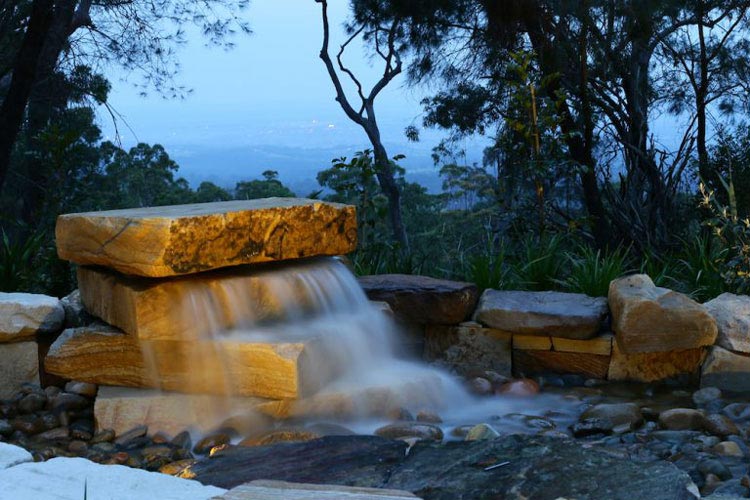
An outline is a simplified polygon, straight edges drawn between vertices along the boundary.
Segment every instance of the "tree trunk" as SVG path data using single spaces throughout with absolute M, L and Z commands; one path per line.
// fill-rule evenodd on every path
M 708 168 L 707 131 L 706 105 L 708 86 L 708 67 L 709 63 L 707 53 L 704 30 L 704 26 L 700 23 L 698 26 L 699 48 L 700 52 L 699 59 L 700 82 L 696 91 L 696 109 L 697 131 L 696 141 L 699 164 L 699 173 L 701 178 L 705 181 L 709 180 L 710 173 Z
M 388 200 L 389 210 L 389 218 L 394 240 L 401 245 L 403 250 L 409 251 L 409 243 L 407 233 L 403 223 L 400 191 L 396 183 L 392 167 L 386 150 L 379 138 L 379 132 L 376 130 L 372 132 L 369 129 L 367 132 L 374 149 L 374 158 L 376 170 L 376 175 L 382 191 Z

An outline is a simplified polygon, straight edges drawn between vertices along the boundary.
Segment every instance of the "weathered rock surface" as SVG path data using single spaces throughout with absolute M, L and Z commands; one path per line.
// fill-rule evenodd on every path
M 283 318 L 286 313 L 284 303 L 278 295 L 279 288 L 294 294 L 295 304 L 309 309 L 313 300 L 312 291 L 299 281 L 297 272 L 302 269 L 311 269 L 327 259 L 315 259 L 302 263 L 263 266 L 246 266 L 168 279 L 158 279 L 127 276 L 101 268 L 79 267 L 77 273 L 82 298 L 87 310 L 105 321 L 140 339 L 196 339 L 236 326 Z
M 39 370 L 38 347 L 36 343 L 32 341 L 26 341 L 24 342 L 16 342 L 8 344 L 0 344 L 0 399 L 5 399 L 9 398 L 23 385 L 29 383 L 35 385 L 39 385 Z
M 490 327 L 519 334 L 552 336 L 575 339 L 589 339 L 597 334 L 607 313 L 607 301 L 603 298 L 593 298 L 585 295 L 556 292 L 534 292 L 485 290 L 474 315 L 474 320 Z
M 614 426 L 627 425 L 632 429 L 637 428 L 643 421 L 643 417 L 640 409 L 638 405 L 633 403 L 604 403 L 595 405 L 584 412 L 580 418 L 581 420 L 590 419 L 605 419 L 610 421 Z
M 706 308 L 683 294 L 655 286 L 649 277 L 641 274 L 629 276 L 612 281 L 609 290 L 609 304 L 612 314 L 612 325 L 617 345 L 623 353 L 629 354 L 636 353 L 683 351 L 713 344 L 717 335 L 717 323 Z
M 359 277 L 359 282 L 370 300 L 385 302 L 389 304 L 397 318 L 410 323 L 454 325 L 467 319 L 474 310 L 478 299 L 478 288 L 472 283 L 450 281 L 423 276 L 396 274 L 385 274 Z
M 610 363 L 610 356 L 606 355 L 572 352 L 562 352 L 546 350 L 525 350 L 513 349 L 513 366 L 514 374 L 518 376 L 525 375 L 551 373 L 576 374 L 591 378 L 600 379 L 606 378 Z
M 659 416 L 659 423 L 664 429 L 681 431 L 684 430 L 703 430 L 706 426 L 707 421 L 704 412 L 695 409 L 687 408 L 675 408 L 662 412 Z
M 63 259 L 86 265 L 99 265 L 115 269 L 126 274 L 154 277 L 173 276 L 244 264 L 294 259 L 319 255 L 336 255 L 349 253 L 356 248 L 356 219 L 354 206 L 297 198 L 269 198 L 260 200 L 248 200 L 94 212 L 62 215 L 57 219 L 56 236 L 58 255 Z
M 75 328 L 89 325 L 95 322 L 96 318 L 87 311 L 82 300 L 80 290 L 76 289 L 68 295 L 59 300 L 63 308 L 65 313 L 64 328 Z
M 745 353 L 750 353 L 750 297 L 745 295 L 737 295 L 729 293 L 725 293 L 704 304 L 709 313 L 716 319 L 718 327 L 718 333 L 716 344 L 728 350 Z
M 46 500 L 79 500 L 83 498 L 105 498 L 113 500 L 132 500 L 138 498 L 157 498 L 165 500 L 206 500 L 224 493 L 224 489 L 203 485 L 198 482 L 119 465 L 101 465 L 82 458 L 54 458 L 45 462 L 24 463 L 0 471 L 0 489 L 4 498 Z
M 697 377 L 701 364 L 706 356 L 706 349 L 702 348 L 684 350 L 669 352 L 658 352 L 625 354 L 621 349 L 618 342 L 614 342 L 611 360 L 607 378 L 614 381 L 652 382 L 686 374 L 693 374 Z
M 551 338 L 553 351 L 600 355 L 609 356 L 612 351 L 613 336 L 610 334 L 603 334 L 587 340 L 579 340 L 556 337 Z
M 51 347 L 45 359 L 46 370 L 58 376 L 96 384 L 132 387 L 159 387 L 165 390 L 194 393 L 221 394 L 275 398 L 296 398 L 318 388 L 314 384 L 325 382 L 318 375 L 308 351 L 311 343 L 251 343 L 222 338 L 213 342 L 157 340 L 139 342 L 132 337 L 108 326 L 67 329 Z
M 703 365 L 701 377 L 701 387 L 715 387 L 725 391 L 736 392 L 750 392 L 750 355 L 744 355 L 731 352 L 719 346 L 714 346 L 711 349 Z
M 340 500 L 344 498 L 351 500 L 384 500 L 413 499 L 418 498 L 409 492 L 385 489 L 365 488 L 329 485 L 317 485 L 276 481 L 256 480 L 232 489 L 225 494 L 212 500 L 279 500 L 283 499 L 306 500 Z
M 265 447 L 237 448 L 222 451 L 210 459 L 194 465 L 191 471 L 199 481 L 224 487 L 232 487 L 251 480 L 263 478 L 276 480 L 386 488 L 409 491 L 426 500 L 454 500 L 458 498 L 487 499 L 497 498 L 518 499 L 524 498 L 543 499 L 574 498 L 583 500 L 605 498 L 620 499 L 645 498 L 658 500 L 691 499 L 699 497 L 697 489 L 688 476 L 668 462 L 638 463 L 593 449 L 583 447 L 572 441 L 561 439 L 514 435 L 492 440 L 439 443 L 421 442 L 413 446 L 408 455 L 404 454 L 406 443 L 365 436 L 333 437 L 301 443 L 291 443 Z M 508 464 L 488 469 L 503 462 Z
M 65 315 L 63 307 L 57 298 L 44 295 L 25 293 L 10 293 L 0 292 L 0 342 L 14 342 L 31 339 L 38 333 L 42 334 L 56 332 L 62 328 Z
M 242 415 L 243 423 L 250 427 L 261 427 L 266 423 L 266 419 L 257 413 L 256 407 L 264 401 L 256 398 L 227 398 L 220 396 L 176 393 L 153 390 L 103 386 L 99 390 L 94 409 L 95 420 L 99 429 L 113 429 L 118 436 L 142 425 L 147 426 L 150 433 L 162 433 L 168 436 L 174 436 L 187 429 L 193 429 L 204 433 L 219 428 L 231 415 Z
M 424 358 L 429 361 L 440 360 L 460 374 L 466 374 L 470 372 L 489 370 L 510 377 L 512 366 L 511 334 L 503 331 L 478 326 L 452 326 L 430 325 L 425 329 L 424 350 Z

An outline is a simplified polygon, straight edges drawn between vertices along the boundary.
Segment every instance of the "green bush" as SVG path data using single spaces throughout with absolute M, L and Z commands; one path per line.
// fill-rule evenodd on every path
M 608 296 L 609 285 L 611 281 L 628 273 L 629 249 L 617 248 L 613 251 L 603 252 L 581 244 L 577 249 L 577 253 L 566 253 L 566 260 L 569 265 L 568 275 L 559 282 L 566 291 L 585 294 L 594 297 Z

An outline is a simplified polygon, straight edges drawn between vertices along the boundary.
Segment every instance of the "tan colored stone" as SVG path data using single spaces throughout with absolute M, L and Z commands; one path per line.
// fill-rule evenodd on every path
M 0 342 L 15 342 L 33 339 L 37 333 L 44 334 L 59 332 L 62 328 L 65 317 L 63 306 L 57 298 L 44 295 L 27 293 L 8 293 L 0 292 Z
M 729 293 L 725 293 L 704 304 L 710 314 L 716 319 L 718 327 L 718 334 L 715 344 L 731 351 L 746 353 L 750 353 L 750 297 L 745 295 L 737 295 Z
M 750 392 L 750 355 L 746 355 L 732 352 L 718 346 L 715 346 L 711 348 L 709 353 L 702 368 L 701 387 L 715 387 L 724 391 L 737 392 Z
M 266 400 L 257 398 L 227 397 L 213 395 L 197 394 L 186 394 L 148 389 L 102 386 L 99 391 L 94 407 L 97 430 L 112 429 L 118 436 L 140 425 L 148 426 L 149 434 L 163 433 L 171 438 L 185 430 L 194 430 L 204 434 L 216 430 L 221 424 L 234 416 L 241 416 L 244 421 L 255 422 L 256 432 L 267 425 L 266 418 L 256 412 L 257 406 Z
M 609 291 L 609 304 L 612 314 L 612 324 L 616 342 L 623 353 L 641 353 L 679 351 L 712 345 L 717 337 L 717 323 L 704 307 L 683 294 L 655 286 L 652 280 L 646 275 L 633 275 L 611 281 Z
M 511 334 L 497 330 L 485 328 L 480 325 L 472 326 L 448 326 L 428 325 L 425 330 L 424 347 L 424 359 L 430 361 L 441 360 L 461 374 L 485 370 L 493 371 L 503 375 L 509 376 L 512 368 L 511 351 Z
M 56 239 L 59 258 L 86 265 L 99 265 L 115 269 L 123 273 L 152 277 L 167 277 L 238 265 L 292 259 L 320 255 L 339 255 L 353 251 L 356 246 L 356 214 L 353 206 L 297 198 L 270 198 L 259 200 L 248 200 L 82 213 L 62 215 L 57 220 Z
M 79 267 L 77 273 L 82 300 L 87 310 L 112 325 L 141 339 L 196 339 L 239 325 L 280 318 L 286 313 L 283 298 L 276 291 L 282 287 L 295 294 L 294 305 L 309 305 L 312 299 L 310 290 L 294 279 L 296 272 L 303 268 L 315 265 L 315 261 L 302 264 L 275 265 L 268 268 L 248 267 L 234 268 L 169 279 L 158 279 L 127 276 L 101 268 Z
M 39 369 L 38 348 L 36 343 L 32 341 L 4 344 L 0 344 L 0 399 L 8 399 L 23 385 L 28 383 L 36 385 L 39 385 Z
M 513 337 L 513 349 L 520 350 L 534 350 L 543 351 L 552 349 L 552 340 L 550 337 L 534 336 L 515 334 Z
M 575 374 L 591 378 L 602 379 L 606 377 L 610 361 L 610 356 L 585 353 L 527 350 L 519 350 L 513 349 L 513 371 L 515 376 L 528 376 L 533 374 L 556 373 Z
M 588 340 L 578 340 L 555 337 L 551 338 L 553 351 L 580 353 L 595 354 L 609 356 L 612 350 L 613 335 L 609 334 L 604 334 Z
M 46 371 L 66 378 L 103 385 L 134 387 L 160 387 L 165 390 L 193 393 L 222 394 L 276 398 L 295 398 L 318 389 L 316 384 L 324 382 L 310 360 L 311 343 L 248 343 L 230 339 L 220 339 L 215 342 L 156 340 L 139 342 L 132 337 L 110 327 L 85 327 L 65 331 L 51 347 L 45 359 Z
M 400 490 L 384 489 L 331 485 L 308 484 L 266 480 L 255 480 L 232 489 L 213 500 L 281 500 L 285 499 L 304 500 L 383 500 L 418 499 L 412 493 Z
M 698 348 L 679 351 L 628 354 L 622 352 L 618 343 L 614 341 L 611 361 L 607 379 L 621 381 L 652 382 L 684 374 L 697 374 L 706 355 L 706 349 Z

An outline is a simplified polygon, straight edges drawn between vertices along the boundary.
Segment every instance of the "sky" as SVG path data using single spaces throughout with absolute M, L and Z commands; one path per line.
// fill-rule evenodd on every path
M 370 146 L 363 131 L 346 117 L 334 98 L 334 89 L 319 55 L 322 37 L 320 6 L 312 0 L 254 0 L 245 14 L 253 31 L 251 36 L 239 35 L 233 39 L 236 45 L 232 50 L 206 46 L 199 33 L 190 30 L 187 45 L 177 50 L 182 69 L 176 80 L 193 90 L 185 99 L 167 100 L 152 91 L 145 99 L 134 84 L 139 80 L 114 67 L 106 73 L 114 85 L 108 102 L 123 118 L 118 128 L 123 146 L 128 147 L 138 142 L 161 143 L 181 166 L 180 173 L 194 185 L 203 180 L 210 180 L 224 186 L 233 186 L 238 180 L 256 178 L 267 168 L 278 170 L 282 180 L 305 188 L 314 187 L 314 173 L 329 166 L 333 157 L 346 156 Z M 420 143 L 408 143 L 403 131 L 407 125 L 421 126 L 423 91 L 406 86 L 405 75 L 399 75 L 376 100 L 376 110 L 384 143 L 390 155 L 405 154 L 407 175 L 436 189 L 439 183 L 429 152 L 446 133 L 433 130 L 422 130 Z M 383 70 L 360 45 L 353 45 L 345 54 L 345 61 L 369 88 Z M 333 53 L 343 40 L 343 24 L 348 13 L 348 0 L 331 0 L 329 7 Z M 475 138 L 465 143 L 469 162 L 480 162 L 484 139 Z M 102 111 L 99 116 L 106 138 L 114 139 L 114 128 L 108 114 Z

